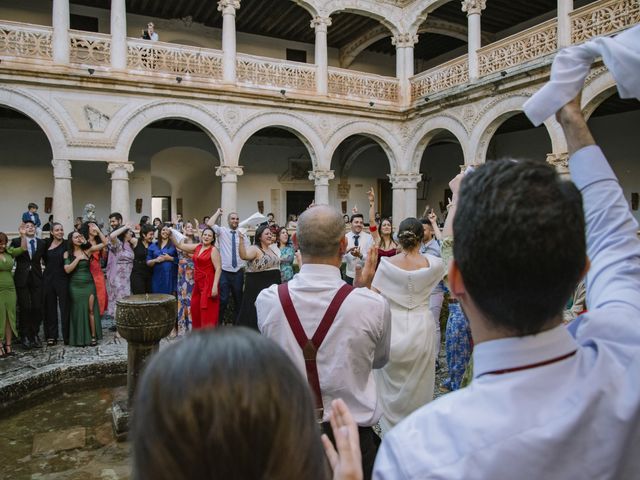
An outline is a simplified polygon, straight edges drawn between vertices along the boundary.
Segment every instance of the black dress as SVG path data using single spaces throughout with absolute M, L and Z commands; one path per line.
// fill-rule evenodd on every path
M 151 293 L 152 275 L 152 267 L 147 266 L 147 253 L 148 249 L 144 244 L 142 240 L 139 240 L 134 250 L 134 257 L 133 266 L 130 278 L 132 294 L 140 294 Z
M 281 284 L 281 278 L 279 266 L 280 258 L 272 251 L 266 252 L 262 250 L 263 256 L 257 259 L 247 262 L 245 281 L 245 285 L 238 320 L 239 325 L 251 328 L 258 331 L 257 318 L 257 313 L 255 305 L 258 296 L 262 290 L 269 287 L 274 284 Z
M 47 249 L 43 257 L 45 265 L 43 277 L 44 291 L 44 329 L 45 339 L 58 340 L 58 306 L 60 311 L 60 317 L 62 328 L 62 335 L 65 343 L 68 343 L 69 337 L 69 281 L 68 276 L 64 270 L 64 254 L 67 250 L 67 241 L 64 241 L 55 248 L 49 249 L 50 243 L 47 243 Z

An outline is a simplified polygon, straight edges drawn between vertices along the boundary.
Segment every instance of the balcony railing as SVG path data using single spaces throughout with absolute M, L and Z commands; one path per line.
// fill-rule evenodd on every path
M 111 36 L 106 34 L 84 32 L 82 31 L 70 30 L 69 34 L 71 46 L 70 47 L 70 62 L 84 65 L 99 66 L 109 66 L 111 53 Z
M 376 100 L 381 102 L 396 103 L 399 99 L 399 81 L 395 78 L 363 73 L 338 68 L 330 67 L 328 70 L 328 93 L 332 95 L 361 100 Z
M 607 35 L 620 31 L 640 22 L 640 1 L 636 0 L 610 0 L 597 2 L 575 10 L 570 14 L 572 27 L 572 43 L 581 43 L 596 36 Z
M 132 74 L 161 74 L 169 74 L 197 80 L 200 86 L 219 84 L 223 77 L 223 53 L 218 50 L 128 38 L 127 43 L 127 67 Z M 481 48 L 478 52 L 479 76 L 483 77 L 540 59 L 557 51 L 557 19 L 553 19 Z M 254 89 L 295 91 L 314 96 L 317 89 L 317 67 L 313 65 L 241 54 L 236 57 L 237 86 Z M 596 36 L 614 34 L 640 22 L 640 0 L 599 0 L 571 12 L 572 43 L 578 44 Z M 33 63 L 39 68 L 53 63 L 52 27 L 6 21 L 0 21 L 0 57 L 22 63 Z M 396 106 L 400 100 L 400 81 L 395 78 L 330 67 L 328 71 L 328 92 L 331 97 L 360 101 L 373 101 Z M 412 100 L 469 83 L 468 56 L 464 55 L 410 78 Z M 111 67 L 111 35 L 69 30 L 70 62 L 72 67 Z
M 557 51 L 557 19 L 552 19 L 482 48 L 478 52 L 479 76 L 484 76 L 526 63 Z
M 171 44 L 160 42 L 155 42 L 129 38 L 127 44 L 127 65 L 130 70 L 145 72 L 155 72 L 198 77 L 202 77 L 216 82 L 222 79 L 222 52 L 217 50 Z
M 5 21 L 0 21 L 0 55 L 11 57 L 16 57 L 22 59 L 39 59 L 52 60 L 52 27 Z
M 411 97 L 415 99 L 468 82 L 469 78 L 468 55 L 465 55 L 452 60 L 414 76 L 411 81 Z
M 259 88 L 286 89 L 307 92 L 315 92 L 316 84 L 316 65 L 265 58 L 251 55 L 239 54 L 236 61 L 237 82 L 245 86 Z

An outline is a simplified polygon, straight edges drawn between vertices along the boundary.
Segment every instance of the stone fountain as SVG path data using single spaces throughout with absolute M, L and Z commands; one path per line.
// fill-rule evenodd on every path
M 119 440 L 125 439 L 128 431 L 130 410 L 133 403 L 137 381 L 148 358 L 159 349 L 159 341 L 170 333 L 175 324 L 177 313 L 177 302 L 174 296 L 162 294 L 144 294 L 128 296 L 117 302 L 116 315 L 116 323 L 119 333 L 128 343 L 127 388 L 127 401 L 114 402 L 112 410 L 114 433 Z

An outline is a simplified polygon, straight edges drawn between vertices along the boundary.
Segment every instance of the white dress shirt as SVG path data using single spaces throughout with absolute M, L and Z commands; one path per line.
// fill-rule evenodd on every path
M 358 235 L 358 243 L 362 257 L 360 258 L 354 256 L 350 253 L 344 254 L 343 259 L 346 263 L 346 277 L 355 278 L 355 268 L 358 263 L 362 265 L 367 256 L 369 248 L 370 248 L 373 242 L 371 235 L 362 231 L 358 234 L 356 234 L 351 231 L 346 234 L 345 236 L 347 240 L 347 250 L 355 246 L 355 236 Z
M 373 479 L 565 479 L 640 479 L 640 242 L 636 235 L 638 224 L 633 218 L 615 176 L 598 147 L 592 146 L 579 150 L 570 160 L 571 177 L 582 193 L 587 224 L 587 243 L 591 266 L 587 279 L 587 303 L 589 310 L 568 327 L 560 326 L 537 335 L 481 342 L 474 347 L 474 379 L 468 387 L 446 395 L 415 412 L 385 436 L 375 464 Z M 490 372 L 534 364 L 561 357 L 576 351 L 574 355 L 547 365 L 501 374 Z
M 328 421 L 331 401 L 339 397 L 345 401 L 358 425 L 369 426 L 376 424 L 381 415 L 372 369 L 384 367 L 388 360 L 390 347 L 391 329 L 389 305 L 382 296 L 366 288 L 357 288 L 352 291 L 344 302 L 317 353 L 317 366 L 324 410 L 324 421 Z M 299 273 L 288 282 L 291 299 L 307 337 L 312 338 L 327 308 L 337 292 L 345 283 L 341 278 L 339 269 L 331 265 L 304 264 Z M 262 334 L 273 340 L 283 348 L 306 379 L 306 370 L 302 350 L 297 342 L 286 318 L 279 299 L 276 284 L 260 292 L 256 303 L 258 326 Z
M 221 265 L 223 271 L 234 272 L 238 271 L 246 266 L 246 262 L 240 258 L 239 251 L 239 247 L 240 235 L 238 230 L 233 231 L 230 228 L 221 226 L 214 224 L 212 228 L 216 234 L 218 247 L 221 255 Z M 237 264 L 234 268 L 232 262 L 232 239 L 234 236 L 233 232 L 235 232 L 235 243 Z M 248 247 L 249 243 L 245 236 L 245 246 Z

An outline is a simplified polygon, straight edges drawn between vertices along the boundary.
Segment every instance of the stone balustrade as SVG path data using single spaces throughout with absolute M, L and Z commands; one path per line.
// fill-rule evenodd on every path
M 557 22 L 555 18 L 483 47 L 478 51 L 479 71 L 481 77 L 505 70 L 512 67 L 525 64 L 531 61 L 556 52 L 557 48 Z
M 237 82 L 242 85 L 257 88 L 264 88 L 292 90 L 307 92 L 315 92 L 316 86 L 316 66 L 310 64 L 273 59 L 239 53 L 236 58 Z
M 69 30 L 70 45 L 70 63 L 92 66 L 109 66 L 111 55 L 111 36 L 107 34 L 95 33 L 73 30 Z
M 399 100 L 399 82 L 397 78 L 381 76 L 332 67 L 328 68 L 328 94 L 358 100 L 365 100 L 392 103 L 397 103 Z
M 201 85 L 211 84 L 218 85 L 223 81 L 223 51 L 130 38 L 127 41 L 127 67 L 132 74 L 169 74 L 187 78 L 193 77 Z M 555 18 L 485 46 L 477 50 L 480 78 L 518 67 L 554 54 L 558 47 L 558 22 Z M 236 85 L 254 90 L 287 90 L 313 96 L 318 95 L 318 70 L 316 65 L 238 54 L 236 58 Z M 570 13 L 571 27 L 571 43 L 576 44 L 597 36 L 613 34 L 640 22 L 640 0 L 599 0 Z M 328 70 L 328 95 L 335 98 L 378 103 L 395 106 L 401 104 L 400 79 L 331 67 Z M 0 57 L 14 62 L 40 65 L 53 62 L 52 43 L 53 27 L 6 21 L 0 21 Z M 469 60 L 467 54 L 414 76 L 410 80 L 411 98 L 414 102 L 429 95 L 469 83 Z M 98 67 L 109 67 L 111 58 L 111 35 L 69 30 L 70 51 L 69 66 Z M 154 81 L 151 75 L 147 81 Z
M 466 54 L 414 76 L 411 80 L 411 93 L 412 99 L 418 99 L 443 90 L 469 82 L 469 76 L 468 55 Z
M 595 2 L 575 10 L 570 14 L 572 27 L 572 43 L 577 44 L 597 36 L 608 35 L 623 30 L 640 22 L 640 1 L 636 0 L 606 0 Z
M 52 39 L 53 29 L 49 27 L 23 23 L 4 21 L 0 21 L 0 55 L 21 61 L 26 60 L 37 59 L 52 60 Z
M 222 81 L 222 52 L 218 50 L 172 44 L 161 42 L 153 42 L 140 39 L 129 38 L 127 42 L 127 65 L 129 69 L 136 71 L 165 73 L 186 76 L 203 77 L 215 81 Z

